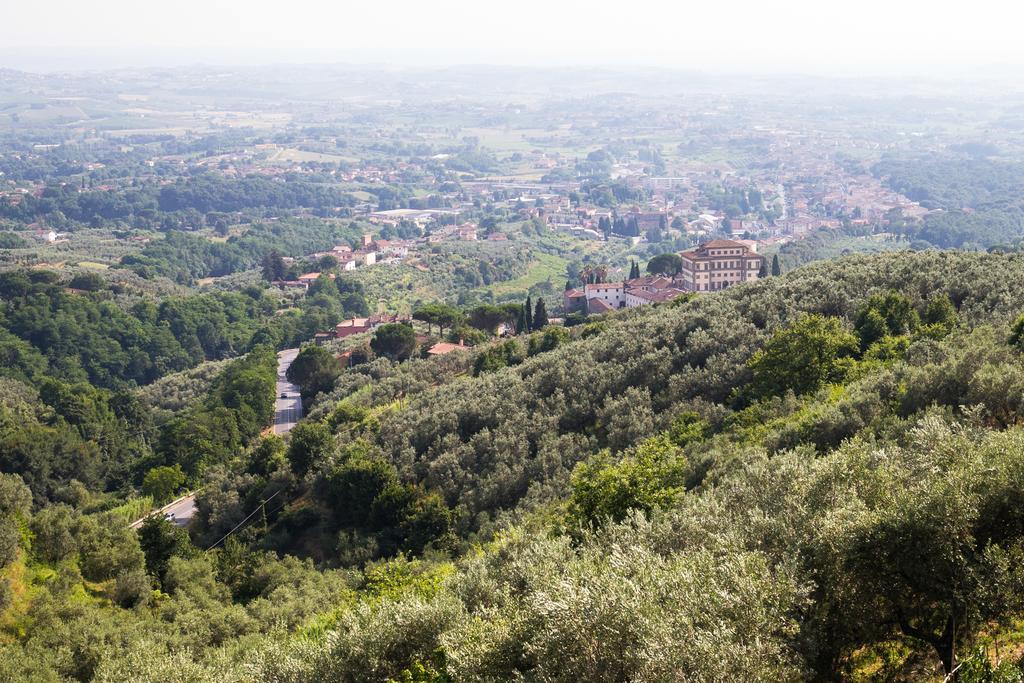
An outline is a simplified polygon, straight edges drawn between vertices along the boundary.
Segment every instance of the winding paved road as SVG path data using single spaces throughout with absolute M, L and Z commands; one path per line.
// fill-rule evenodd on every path
M 287 371 L 300 349 L 288 349 L 277 353 L 278 362 L 273 430 L 273 434 L 285 434 L 302 418 L 302 405 L 299 387 L 289 382 L 286 378 Z M 193 492 L 131 523 L 131 528 L 138 528 L 151 514 L 161 514 L 179 526 L 185 526 L 190 522 L 196 511 L 195 502 L 195 493 Z
M 148 517 L 153 515 L 160 514 L 180 526 L 185 526 L 191 519 L 195 513 L 196 509 L 195 504 L 195 493 L 191 493 L 168 504 L 156 511 L 152 512 L 130 524 L 131 528 L 139 528 Z
M 275 414 L 273 428 L 274 434 L 283 434 L 289 431 L 302 417 L 302 404 L 299 387 L 289 382 L 285 377 L 288 369 L 298 353 L 300 349 L 288 349 L 278 353 L 278 372 L 276 388 Z

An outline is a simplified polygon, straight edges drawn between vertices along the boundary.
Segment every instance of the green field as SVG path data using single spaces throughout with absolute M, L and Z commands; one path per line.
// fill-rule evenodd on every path
M 508 294 L 519 292 L 525 293 L 534 285 L 550 280 L 556 288 L 563 284 L 567 277 L 567 260 L 557 255 L 541 253 L 531 264 L 529 270 L 525 275 L 515 279 L 492 284 L 487 289 L 497 297 Z

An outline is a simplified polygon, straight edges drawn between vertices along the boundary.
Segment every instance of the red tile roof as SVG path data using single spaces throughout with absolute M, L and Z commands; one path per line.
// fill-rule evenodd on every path
M 439 342 L 428 350 L 428 355 L 443 355 L 458 350 L 464 350 L 468 348 L 462 344 L 456 344 L 445 342 Z
M 716 248 L 746 248 L 746 245 L 733 240 L 721 239 L 717 239 L 700 245 L 699 249 Z
M 684 291 L 675 289 L 666 289 L 655 291 L 636 290 L 628 292 L 629 295 L 655 303 L 661 303 L 670 301 L 684 294 Z

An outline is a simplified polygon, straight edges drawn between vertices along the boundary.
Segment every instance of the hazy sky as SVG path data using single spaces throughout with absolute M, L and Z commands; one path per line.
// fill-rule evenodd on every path
M 785 0 L 756 2 L 733 0 L 589 0 L 359 0 L 177 0 L 170 2 L 143 0 L 40 0 L 8 3 L 0 27 L 0 66 L 23 68 L 78 65 L 91 67 L 94 60 L 137 66 L 203 62 L 237 64 L 332 61 L 431 64 L 653 64 L 674 68 L 822 72 L 940 72 L 951 67 L 961 70 L 993 65 L 1024 67 L 1024 42 L 1020 37 L 1024 15 L 1018 0 L 853 0 Z

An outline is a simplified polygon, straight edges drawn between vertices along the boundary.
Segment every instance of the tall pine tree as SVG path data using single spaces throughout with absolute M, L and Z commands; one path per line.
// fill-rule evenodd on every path
M 538 299 L 533 320 L 532 330 L 540 330 L 544 328 L 549 324 L 545 304 L 543 299 Z

